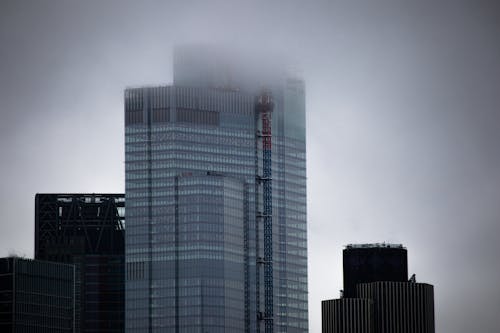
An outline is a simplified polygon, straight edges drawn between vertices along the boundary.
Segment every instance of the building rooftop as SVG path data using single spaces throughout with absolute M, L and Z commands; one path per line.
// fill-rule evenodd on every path
M 405 249 L 405 247 L 401 244 L 395 244 L 387 243 L 383 242 L 385 243 L 375 243 L 355 244 L 351 244 L 345 245 L 346 249 L 351 249 L 370 248 L 394 248 Z

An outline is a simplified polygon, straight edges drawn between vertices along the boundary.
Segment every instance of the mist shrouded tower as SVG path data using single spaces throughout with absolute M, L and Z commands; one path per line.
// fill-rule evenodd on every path
M 126 184 L 127 218 L 126 251 L 127 272 L 126 293 L 126 332 L 308 332 L 307 289 L 305 115 L 304 84 L 302 80 L 284 75 L 282 70 L 269 70 L 237 57 L 217 49 L 188 47 L 177 50 L 174 59 L 174 85 L 170 86 L 127 89 L 125 93 Z

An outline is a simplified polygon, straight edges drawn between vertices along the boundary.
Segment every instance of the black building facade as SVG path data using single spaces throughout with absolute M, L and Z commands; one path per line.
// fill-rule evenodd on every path
M 124 260 L 124 218 L 125 200 L 123 194 L 37 194 L 35 200 L 35 258 L 43 260 L 74 264 L 76 271 L 76 283 L 75 322 L 76 332 L 124 332 L 124 281 L 125 277 Z
M 374 328 L 374 313 L 373 300 L 369 299 L 349 298 L 344 298 L 340 299 L 328 300 L 322 302 L 322 333 L 372 333 Z
M 374 282 L 372 283 L 365 283 L 357 285 L 357 292 L 359 297 L 373 300 L 374 304 L 374 322 L 375 332 L 386 333 L 435 333 L 434 306 L 434 293 L 432 285 L 423 283 L 405 282 Z
M 75 270 L 73 265 L 10 257 L 8 258 L 0 258 L 0 332 L 13 333 L 35 332 L 40 333 L 74 333 L 75 319 L 74 305 L 75 299 Z
M 364 283 L 380 281 L 385 281 L 406 282 L 408 278 L 407 257 L 407 251 L 401 244 L 389 244 L 383 243 L 381 244 L 355 244 L 347 245 L 343 251 L 344 297 L 356 297 L 356 285 L 360 283 Z
M 360 332 L 387 333 L 435 333 L 434 304 L 434 293 L 432 284 L 416 283 L 414 275 L 408 282 L 407 277 L 407 252 L 403 245 L 384 244 L 375 244 L 348 245 L 344 251 L 344 291 L 341 299 L 322 301 L 322 333 L 356 333 Z

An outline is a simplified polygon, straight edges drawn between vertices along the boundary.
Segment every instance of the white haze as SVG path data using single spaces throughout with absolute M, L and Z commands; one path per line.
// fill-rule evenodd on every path
M 182 43 L 223 44 L 260 52 L 268 50 L 285 54 L 306 80 L 307 112 L 310 332 L 320 332 L 320 301 L 337 297 L 342 286 L 341 251 L 346 243 L 383 241 L 403 243 L 408 248 L 410 273 L 416 273 L 418 281 L 435 284 L 437 333 L 500 332 L 500 270 L 499 266 L 500 240 L 500 10 L 497 1 L 476 0 L 348 1 L 28 1 L 0 0 L 0 255 L 16 252 L 33 255 L 34 194 L 38 192 L 124 192 L 123 93 L 124 87 L 172 83 L 172 46 Z

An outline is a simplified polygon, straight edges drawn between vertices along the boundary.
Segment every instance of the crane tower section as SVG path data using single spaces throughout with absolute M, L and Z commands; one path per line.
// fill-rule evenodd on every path
M 263 221 L 263 237 L 264 257 L 258 257 L 258 269 L 260 270 L 259 266 L 263 266 L 264 274 L 264 314 L 258 310 L 258 316 L 259 320 L 264 321 L 265 333 L 273 333 L 273 235 L 272 212 L 272 128 L 271 120 L 274 105 L 271 94 L 264 90 L 257 98 L 256 108 L 257 114 L 261 122 L 261 130 L 257 133 L 262 142 L 262 176 L 257 177 L 260 185 L 262 185 L 262 213 L 258 214 L 258 219 Z M 260 294 L 260 282 L 258 282 L 257 293 Z

